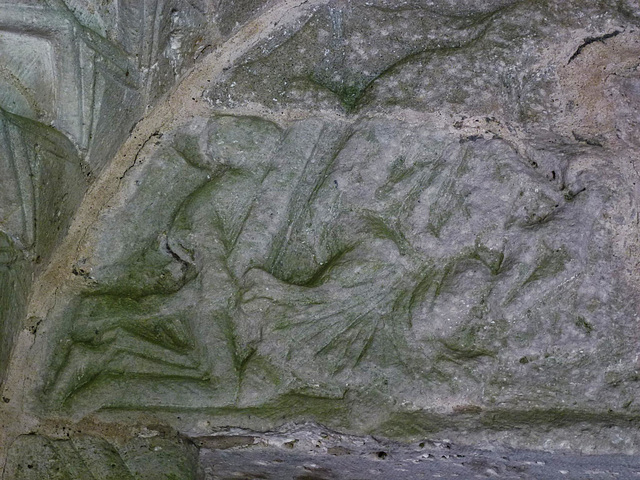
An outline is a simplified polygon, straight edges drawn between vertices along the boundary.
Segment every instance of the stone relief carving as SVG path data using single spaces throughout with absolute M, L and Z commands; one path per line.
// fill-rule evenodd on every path
M 36 478 L 22 466 L 40 453 L 52 465 L 69 463 L 68 476 L 102 471 L 86 446 L 116 461 L 118 475 L 127 478 L 128 452 L 115 440 L 132 422 L 158 422 L 192 435 L 208 434 L 222 424 L 264 430 L 291 421 L 316 421 L 338 429 L 411 440 L 437 431 L 470 442 L 508 440 L 513 445 L 541 447 L 551 437 L 581 449 L 637 452 L 638 328 L 638 113 L 638 10 L 631 2 L 526 2 L 506 0 L 426 2 L 290 0 L 225 2 L 206 0 L 0 0 L 0 382 L 0 464 L 8 463 L 3 477 Z M 71 424 L 88 428 L 97 437 L 60 439 Z
M 127 215 L 129 227 L 110 237 L 83 266 L 87 289 L 63 312 L 62 348 L 55 351 L 43 396 L 51 408 L 77 412 L 99 408 L 245 408 L 269 405 L 291 395 L 342 400 L 348 395 L 367 397 L 372 384 L 397 401 L 419 403 L 434 394 L 453 398 L 463 389 L 485 403 L 488 389 L 508 403 L 514 399 L 500 388 L 498 376 L 515 383 L 536 381 L 518 377 L 518 367 L 542 344 L 541 332 L 554 331 L 561 350 L 582 343 L 606 314 L 600 296 L 587 287 L 606 266 L 598 258 L 599 209 L 583 208 L 610 194 L 595 184 L 587 172 L 574 172 L 559 160 L 556 180 L 541 173 L 502 139 L 457 141 L 432 129 L 412 127 L 401 122 L 366 120 L 350 123 L 311 119 L 283 128 L 255 117 L 216 116 L 167 133 L 147 151 L 147 164 L 127 173 L 129 198 L 121 210 L 103 221 L 102 232 L 112 231 Z M 164 183 L 179 183 L 170 205 L 156 198 L 158 185 L 154 180 L 172 164 L 180 169 Z M 557 387 L 547 385 L 544 393 L 571 399 L 568 369 L 550 373 Z M 404 393 L 401 385 L 409 380 L 419 393 Z M 146 225 L 142 217 L 152 215 L 155 221 Z
M 32 261 L 44 261 L 64 232 L 90 180 L 102 170 L 148 105 L 168 89 L 212 39 L 204 25 L 202 5 L 179 1 L 111 2 L 107 5 L 57 0 L 50 2 L 21 1 L 0 3 L 0 118 L 2 129 L 1 157 L 2 191 L 0 230 L 20 252 Z M 3 337 L 7 343 L 0 353 L 0 373 L 6 368 L 11 342 L 18 328 L 19 309 L 15 305 L 2 311 Z M 8 287 L 6 303 L 25 296 L 28 292 L 28 281 L 22 280 L 20 289 L 27 288 L 27 292 L 20 293 Z M 29 278 L 33 267 L 25 264 L 24 279 Z M 51 164 L 52 154 L 57 157 L 58 166 Z
M 88 161 L 95 170 L 100 170 L 146 107 L 171 86 L 183 71 L 193 63 L 193 59 L 206 45 L 202 5 L 178 0 L 168 2 L 153 0 L 138 2 L 120 0 L 103 5 L 84 2 L 68 2 L 57 0 L 47 5 L 24 2 L 2 4 L 0 16 L 0 47 L 3 63 L 0 73 L 3 83 L 1 105 L 11 112 L 51 125 L 68 135 L 81 150 L 88 151 Z
M 38 435 L 24 435 L 18 438 L 5 468 L 5 477 L 20 480 L 29 478 L 59 478 L 63 479 L 102 478 L 125 480 L 143 479 L 150 480 L 164 477 L 182 480 L 197 478 L 197 452 L 195 447 L 183 441 L 176 441 L 169 438 L 139 437 L 123 444 L 116 443 L 112 444 L 99 437 L 85 434 L 69 439 L 53 439 Z M 155 451 L 163 451 L 162 459 L 150 452 Z M 154 459 L 149 463 L 149 456 Z
M 0 240 L 3 260 L 0 264 L 0 283 L 2 287 L 2 307 L 0 311 L 2 346 L 0 353 L 0 379 L 3 379 L 13 339 L 20 327 L 16 320 L 24 314 L 32 274 L 47 260 L 53 248 L 64 234 L 87 186 L 81 162 L 73 145 L 62 135 L 53 129 L 26 118 L 12 114 L 0 109 Z

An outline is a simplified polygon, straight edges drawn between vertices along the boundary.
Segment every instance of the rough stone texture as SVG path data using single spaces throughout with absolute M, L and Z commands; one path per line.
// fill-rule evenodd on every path
M 446 438 L 461 444 L 620 454 L 640 453 L 639 360 L 640 266 L 637 158 L 640 150 L 640 9 L 635 1 L 351 1 L 31 0 L 0 3 L 0 375 L 2 386 L 0 456 L 5 478 L 218 478 L 197 440 L 230 425 L 263 432 L 289 422 L 315 421 L 342 432 L 379 435 L 401 441 Z M 165 434 L 149 437 L 143 427 L 152 424 Z M 308 478 L 331 477 L 313 471 Z
M 205 480 L 269 479 L 288 480 L 378 479 L 393 480 L 440 478 L 492 478 L 536 480 L 559 479 L 582 480 L 586 479 L 601 480 L 614 478 L 633 479 L 640 475 L 640 461 L 638 457 L 619 455 L 577 455 L 503 449 L 488 451 L 454 445 L 447 441 L 424 441 L 406 444 L 370 437 L 343 435 L 313 424 L 285 425 L 276 431 L 264 433 L 235 428 L 224 429 L 211 435 L 200 436 L 185 440 L 165 432 L 147 429 L 139 432 L 135 440 L 107 442 L 92 435 L 75 435 L 72 440 L 62 440 L 33 435 L 20 436 L 13 444 L 5 472 L 12 479 L 26 480 L 91 478 L 120 480 L 168 478 L 175 480 L 199 478 Z
M 201 476 L 198 458 L 198 450 L 195 445 L 183 439 L 158 436 L 158 431 L 139 432 L 138 436 L 123 442 L 115 442 L 111 444 L 100 437 L 76 433 L 69 439 L 50 438 L 32 434 L 19 436 L 13 443 L 4 471 L 4 478 L 17 479 L 70 479 L 153 480 L 163 478 L 174 480 L 189 480 Z

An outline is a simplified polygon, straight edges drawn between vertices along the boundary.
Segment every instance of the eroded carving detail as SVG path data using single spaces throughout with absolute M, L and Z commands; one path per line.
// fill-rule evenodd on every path
M 143 2 L 120 0 L 103 4 L 58 0 L 43 2 L 0 2 L 0 168 L 2 187 L 0 191 L 0 230 L 21 256 L 38 264 L 45 261 L 65 231 L 89 181 L 102 170 L 115 153 L 145 109 L 172 85 L 214 33 L 205 28 L 202 6 L 197 2 L 148 0 Z M 0 353 L 0 372 L 4 372 L 13 339 L 21 321 L 18 301 L 28 297 L 33 266 L 18 274 L 21 292 L 7 289 L 5 302 L 18 302 L 2 312 L 3 347 Z
M 53 408 L 73 406 L 74 411 L 103 407 L 130 408 L 179 406 L 183 408 L 264 406 L 291 394 L 340 400 L 349 390 L 362 393 L 372 383 L 402 399 L 399 381 L 410 378 L 428 391 L 455 395 L 463 380 L 509 374 L 507 358 L 536 344 L 542 325 L 557 324 L 549 315 L 565 318 L 557 334 L 567 341 L 581 332 L 575 317 L 585 299 L 579 286 L 594 270 L 583 261 L 590 247 L 579 240 L 597 229 L 597 213 L 575 209 L 563 190 L 534 168 L 502 140 L 453 141 L 445 135 L 392 122 L 364 121 L 349 125 L 311 118 L 283 131 L 271 123 L 256 118 L 224 116 L 165 135 L 140 179 L 153 178 L 154 161 L 160 166 L 172 155 L 189 171 L 207 172 L 207 179 L 170 212 L 158 212 L 168 230 L 137 231 L 141 241 L 131 243 L 125 252 L 138 251 L 134 256 L 104 256 L 105 264 L 88 260 L 92 273 L 88 288 L 65 312 L 69 342 L 56 356 L 57 362 L 44 393 Z M 561 234 L 563 219 L 575 214 L 582 219 L 571 232 Z M 134 207 L 140 215 L 153 211 L 143 204 Z M 145 194 L 132 193 L 141 202 Z
M 34 423 L 44 435 L 52 434 L 52 419 L 63 422 L 157 418 L 184 431 L 204 431 L 222 424 L 264 429 L 289 420 L 312 419 L 342 429 L 408 438 L 450 430 L 466 441 L 509 438 L 520 445 L 541 446 L 552 435 L 571 446 L 618 449 L 621 437 L 634 452 L 638 416 L 638 233 L 636 148 L 638 144 L 637 18 L 630 2 L 528 2 L 504 0 L 425 2 L 299 0 L 219 2 L 204 0 L 25 0 L 0 3 L 0 294 L 0 370 L 0 380 L 16 331 L 23 329 L 0 411 L 10 421 L 0 432 L 0 451 Z M 152 114 L 148 109 L 196 60 L 214 50 Z M 56 249 L 92 176 L 100 175 L 62 248 Z M 30 284 L 35 278 L 39 287 L 24 317 Z M 264 4 L 259 19 L 241 25 Z
M 12 445 L 3 478 L 18 480 L 39 480 L 43 478 L 74 479 L 88 479 L 97 478 L 125 480 L 151 480 L 163 477 L 178 480 L 192 480 L 197 478 L 197 450 L 191 443 L 179 438 L 166 438 L 157 432 L 113 444 L 100 437 L 74 432 L 73 438 L 51 438 L 41 435 L 21 435 Z

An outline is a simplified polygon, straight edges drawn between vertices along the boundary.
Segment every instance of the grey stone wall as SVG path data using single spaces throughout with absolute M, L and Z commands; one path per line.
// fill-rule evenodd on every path
M 2 386 L 0 456 L 7 478 L 91 478 L 139 478 L 195 478 L 204 475 L 194 440 L 230 425 L 263 432 L 290 423 L 316 422 L 340 432 L 410 441 L 433 437 L 481 447 L 491 445 L 592 453 L 639 452 L 639 292 L 640 8 L 633 1 L 324 1 L 227 2 L 203 0 L 25 0 L 0 4 L 0 380 Z

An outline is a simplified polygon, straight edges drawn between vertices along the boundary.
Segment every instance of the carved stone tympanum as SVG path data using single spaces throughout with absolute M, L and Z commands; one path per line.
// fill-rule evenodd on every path
M 0 454 L 5 480 L 47 478 L 239 478 L 209 466 L 227 457 L 215 451 L 261 445 L 311 444 L 318 427 L 290 427 L 310 421 L 354 436 L 373 434 L 405 442 L 431 437 L 482 447 L 493 445 L 591 453 L 637 453 L 640 449 L 639 253 L 640 9 L 631 1 L 576 2 L 468 1 L 376 1 L 33 0 L 0 3 L 0 380 L 2 384 Z M 349 450 L 342 436 L 323 453 L 338 456 Z M 288 441 L 258 432 L 279 428 Z

